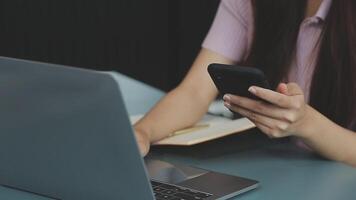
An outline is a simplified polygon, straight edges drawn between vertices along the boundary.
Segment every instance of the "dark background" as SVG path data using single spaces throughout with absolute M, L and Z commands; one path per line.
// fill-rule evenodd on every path
M 115 70 L 150 84 L 166 91 L 176 86 L 184 76 L 193 61 L 210 26 L 220 0 L 37 0 L 33 1 L 25 0 L 0 0 L 0 55 L 4 56 L 20 58 L 101 70 Z

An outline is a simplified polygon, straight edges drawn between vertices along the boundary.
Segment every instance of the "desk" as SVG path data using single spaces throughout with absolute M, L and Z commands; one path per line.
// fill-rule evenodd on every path
M 256 130 L 251 130 L 244 133 L 227 137 L 217 140 L 187 148 L 177 147 L 153 147 L 149 157 L 177 163 L 182 163 L 234 175 L 243 176 L 254 179 L 259 180 L 261 184 L 259 188 L 235 198 L 243 200 L 297 200 L 301 199 L 306 200 L 326 199 L 339 200 L 351 200 L 356 199 L 356 169 L 340 163 L 325 160 L 310 152 L 304 151 L 295 147 L 288 139 L 274 140 L 270 140 Z M 151 87 L 133 80 L 123 75 L 118 74 L 114 76 L 118 81 L 126 102 L 126 105 L 130 114 L 137 114 L 145 112 L 163 95 L 163 93 Z M 3 187 L 0 187 L 0 199 L 9 200 L 49 200 L 47 198 Z

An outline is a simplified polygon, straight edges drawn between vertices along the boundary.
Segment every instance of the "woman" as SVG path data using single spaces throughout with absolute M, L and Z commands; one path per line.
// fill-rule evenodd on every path
M 148 152 L 150 142 L 160 140 L 175 131 L 192 125 L 198 121 L 206 112 L 210 103 L 215 99 L 218 93 L 206 70 L 209 63 L 241 64 L 261 68 L 267 75 L 276 91 L 269 90 L 253 86 L 248 90 L 253 94 L 265 100 L 269 103 L 245 98 L 230 94 L 224 95 L 225 107 L 237 112 L 253 121 L 262 132 L 273 138 L 292 136 L 298 137 L 300 142 L 329 159 L 340 161 L 356 166 L 356 132 L 356 101 L 356 23 L 355 19 L 356 1 L 352 0 L 288 0 L 222 0 L 213 24 L 204 42 L 203 47 L 187 75 L 180 85 L 169 93 L 141 120 L 135 126 L 136 136 L 143 155 Z

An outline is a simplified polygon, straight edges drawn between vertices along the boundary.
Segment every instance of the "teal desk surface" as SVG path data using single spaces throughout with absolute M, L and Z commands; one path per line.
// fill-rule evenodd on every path
M 332 200 L 352 200 L 356 199 L 356 169 L 341 163 L 326 160 L 321 158 L 313 153 L 295 147 L 289 139 L 271 140 L 256 130 L 251 130 L 240 134 L 234 135 L 210 142 L 190 147 L 153 147 L 150 154 L 147 156 L 175 163 L 182 163 L 220 172 L 255 179 L 260 181 L 260 187 L 257 189 L 239 196 L 233 199 L 250 200 L 300 200 L 298 199 L 309 200 L 323 199 Z M 115 79 L 119 82 L 129 114 L 137 114 L 147 112 L 163 94 L 163 93 L 151 87 L 119 74 L 115 74 Z M 0 187 L 0 199 L 9 200 L 48 200 L 48 198 L 3 187 Z

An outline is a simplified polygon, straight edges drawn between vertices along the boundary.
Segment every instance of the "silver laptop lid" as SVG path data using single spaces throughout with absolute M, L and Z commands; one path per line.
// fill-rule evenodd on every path
M 0 64 L 0 184 L 60 199 L 112 200 L 125 199 L 154 199 L 142 160 L 135 142 L 132 129 L 116 82 L 108 75 L 92 71 L 41 63 L 0 57 Z

